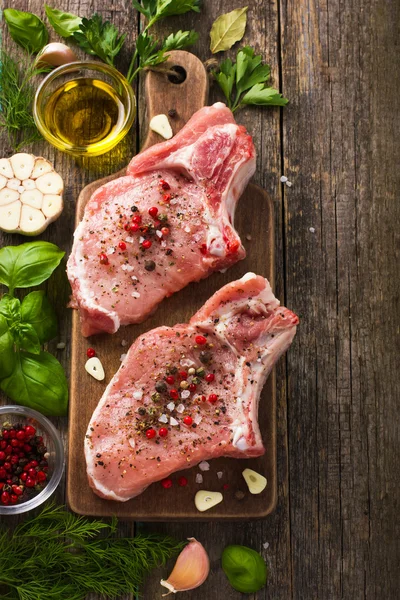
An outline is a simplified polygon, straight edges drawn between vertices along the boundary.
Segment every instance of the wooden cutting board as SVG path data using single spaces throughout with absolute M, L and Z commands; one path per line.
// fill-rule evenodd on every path
M 67 496 L 69 505 L 74 512 L 85 515 L 108 516 L 145 521 L 188 520 L 243 520 L 265 517 L 275 508 L 277 493 L 276 468 L 276 415 L 275 372 L 271 374 L 263 390 L 260 402 L 259 419 L 266 452 L 264 456 L 256 459 L 242 459 L 220 458 L 210 462 L 210 471 L 204 472 L 202 485 L 196 484 L 195 478 L 200 469 L 194 467 L 172 476 L 174 486 L 166 491 L 159 482 L 152 485 L 140 496 L 124 503 L 101 499 L 93 493 L 87 482 L 83 445 L 84 438 L 89 420 L 106 386 L 119 367 L 121 358 L 135 338 L 144 332 L 159 326 L 187 322 L 212 294 L 225 284 L 239 278 L 250 270 L 267 277 L 273 286 L 274 266 L 273 202 L 260 187 L 250 184 L 238 204 L 235 225 L 247 250 L 247 258 L 233 266 L 224 273 L 216 273 L 198 283 L 194 283 L 162 302 L 155 314 L 141 324 L 121 328 L 115 335 L 102 335 L 85 338 L 81 335 L 78 311 L 74 311 L 72 335 L 72 368 L 71 375 Z M 208 88 L 207 74 L 199 59 L 187 52 L 173 51 L 168 63 L 170 67 L 179 66 L 186 74 L 186 80 L 178 84 L 170 81 L 165 74 L 150 72 L 147 76 L 146 86 L 147 118 L 174 109 L 177 113 L 176 118 L 170 120 L 175 134 L 179 131 L 192 115 L 206 103 Z M 198 512 L 194 505 L 194 495 L 200 489 L 224 492 L 224 502 L 204 513 Z M 106 381 L 98 382 L 86 373 L 84 368 L 87 347 L 94 347 L 105 369 Z M 247 466 L 266 476 L 268 483 L 266 490 L 259 495 L 250 495 L 241 473 Z M 81 220 L 86 203 L 96 188 L 108 181 L 126 173 L 124 169 L 118 173 L 92 183 L 84 188 L 78 199 L 76 213 L 76 225 Z M 158 135 L 149 131 L 144 148 L 162 141 Z M 183 489 L 175 483 L 183 472 L 190 482 Z M 237 491 L 244 492 L 244 497 L 238 500 Z M 222 478 L 218 479 L 217 472 L 223 472 Z M 224 484 L 229 484 L 229 488 L 223 491 Z

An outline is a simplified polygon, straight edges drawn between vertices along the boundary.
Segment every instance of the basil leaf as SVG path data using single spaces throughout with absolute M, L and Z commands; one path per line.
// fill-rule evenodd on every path
M 45 11 L 50 24 L 53 28 L 61 37 L 66 38 L 71 37 L 75 31 L 78 31 L 80 27 L 82 21 L 81 17 L 52 8 L 45 4 Z
M 264 87 L 264 84 L 256 84 L 247 92 L 241 100 L 241 104 L 254 105 L 265 105 L 284 106 L 288 103 L 288 99 L 284 98 L 279 91 L 273 88 L 269 87 Z
M 58 361 L 49 353 L 43 351 L 38 355 L 21 352 L 17 353 L 15 367 L 10 376 L 0 382 L 1 389 L 14 401 L 37 410 L 48 416 L 63 416 L 67 414 L 68 394 L 68 386 L 63 369 Z
M 21 317 L 23 322 L 28 323 L 34 328 L 40 342 L 43 343 L 55 337 L 58 331 L 56 315 L 44 291 L 33 291 L 24 298 L 21 305 Z
M 16 298 L 14 298 L 6 293 L 0 300 L 0 314 L 4 316 L 10 329 L 14 326 L 19 324 L 21 320 L 20 307 L 20 301 Z
M 247 14 L 248 7 L 243 7 L 219 16 L 214 22 L 211 28 L 210 35 L 211 40 L 210 47 L 211 52 L 214 54 L 221 51 L 225 51 L 232 47 L 235 43 L 243 38 L 245 31 L 247 20 Z
M 197 32 L 193 30 L 189 31 L 184 31 L 180 30 L 175 33 L 171 33 L 164 41 L 162 46 L 163 50 L 177 50 L 186 48 L 193 45 L 197 41 L 199 36 Z
M 243 593 L 255 593 L 266 585 L 267 578 L 267 567 L 264 560 L 259 553 L 252 549 L 245 546 L 231 545 L 225 548 L 222 555 L 222 567 L 232 587 L 236 590 Z
M 39 354 L 41 349 L 40 346 L 40 342 L 37 334 L 33 326 L 27 323 L 20 323 L 16 330 L 16 335 L 19 346 L 24 350 L 33 354 Z
M 12 39 L 30 53 L 37 53 L 48 43 L 48 33 L 44 23 L 35 15 L 29 12 L 26 12 L 11 8 L 6 8 L 3 13 Z
M 48 279 L 54 270 L 59 264 L 65 253 L 52 243 L 41 241 L 30 242 L 16 246 L 6 246 L 0 250 L 0 282 L 9 287 L 12 292 L 16 288 L 24 288 L 37 285 Z
M 0 379 L 7 377 L 11 374 L 14 368 L 16 359 L 16 354 L 14 350 L 14 340 L 8 326 L 6 318 L 0 313 Z

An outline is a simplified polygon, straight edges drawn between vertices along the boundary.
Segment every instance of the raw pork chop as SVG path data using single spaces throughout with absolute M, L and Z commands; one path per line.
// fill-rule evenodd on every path
M 235 206 L 255 168 L 255 152 L 252 140 L 243 127 L 237 125 L 230 110 L 222 102 L 199 110 L 173 139 L 152 147 L 135 157 L 128 166 L 127 176 L 112 181 L 97 189 L 86 206 L 84 216 L 74 235 L 75 240 L 67 269 L 73 292 L 73 305 L 80 309 L 83 336 L 103 332 L 114 333 L 122 325 L 142 322 L 164 298 L 181 289 L 190 282 L 200 280 L 216 270 L 221 270 L 244 258 L 245 252 L 240 239 L 233 226 Z
M 139 337 L 131 347 L 119 370 L 109 384 L 90 421 L 85 441 L 85 452 L 90 485 L 99 496 L 123 502 L 140 494 L 153 482 L 164 478 L 175 471 L 191 467 L 203 460 L 224 456 L 243 458 L 263 455 L 264 449 L 257 421 L 259 397 L 265 381 L 275 362 L 289 346 L 295 334 L 298 317 L 291 311 L 282 307 L 274 296 L 267 280 L 250 272 L 241 279 L 225 286 L 212 296 L 187 324 L 157 328 Z

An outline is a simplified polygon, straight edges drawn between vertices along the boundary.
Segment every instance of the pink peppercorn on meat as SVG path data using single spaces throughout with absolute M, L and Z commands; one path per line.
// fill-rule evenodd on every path
M 288 309 L 281 307 L 274 295 L 267 280 L 249 272 L 239 280 L 225 286 L 212 296 L 187 324 L 157 328 L 139 337 L 131 347 L 119 370 L 109 384 L 90 421 L 85 441 L 85 452 L 89 482 L 95 493 L 102 497 L 123 502 L 140 494 L 153 482 L 166 479 L 173 472 L 193 466 L 204 460 L 224 456 L 245 458 L 263 455 L 264 449 L 257 420 L 259 397 L 266 379 L 274 364 L 290 345 L 295 334 L 298 317 Z
M 84 216 L 74 235 L 75 239 L 67 270 L 73 293 L 72 305 L 80 310 L 83 335 L 87 336 L 102 332 L 114 333 L 121 325 L 142 322 L 164 298 L 181 289 L 191 282 L 200 280 L 216 270 L 225 269 L 246 256 L 238 235 L 233 226 L 234 210 L 239 198 L 255 169 L 255 150 L 252 140 L 243 127 L 237 125 L 230 110 L 220 103 L 199 110 L 178 134 L 170 140 L 152 147 L 133 158 L 127 169 L 127 175 L 112 181 L 97 189 L 86 206 Z

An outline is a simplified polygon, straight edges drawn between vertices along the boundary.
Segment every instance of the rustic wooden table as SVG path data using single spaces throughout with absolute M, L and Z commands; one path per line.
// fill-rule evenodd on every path
M 227 543 L 247 544 L 262 552 L 269 566 L 269 585 L 251 598 L 281 600 L 396 599 L 400 590 L 399 467 L 399 300 L 400 287 L 399 266 L 399 144 L 400 74 L 398 49 L 400 16 L 397 0 L 329 0 L 250 0 L 245 3 L 204 0 L 201 18 L 193 13 L 165 23 L 164 28 L 196 28 L 202 35 L 194 50 L 203 61 L 209 58 L 208 33 L 215 16 L 246 3 L 250 8 L 245 42 L 255 46 L 272 65 L 273 79 L 291 101 L 286 109 L 247 109 L 237 115 L 253 135 L 258 152 L 258 168 L 255 178 L 275 199 L 276 295 L 300 315 L 301 323 L 293 346 L 277 368 L 278 428 L 278 503 L 275 513 L 262 522 L 208 524 L 170 523 L 141 526 L 146 530 L 164 531 L 180 538 L 196 535 L 210 551 L 212 570 L 209 579 L 200 589 L 187 594 L 192 600 L 240 598 L 229 586 L 220 567 L 221 551 Z M 141 83 L 138 90 L 139 116 L 137 127 L 117 150 L 98 159 L 76 161 L 41 142 L 33 150 L 50 158 L 66 181 L 66 207 L 62 217 L 40 238 L 56 242 L 68 253 L 71 245 L 76 198 L 82 187 L 90 181 L 121 168 L 140 146 L 145 118 Z M 129 34 L 119 65 L 126 66 L 140 23 L 128 0 L 115 0 L 107 9 L 102 1 L 59 0 L 56 7 L 83 16 L 97 11 Z M 49 345 L 69 373 L 71 312 L 65 308 L 70 290 L 62 271 L 50 281 L 48 291 L 59 315 L 60 337 Z M 4 4 L 39 14 L 44 10 L 39 0 L 18 0 Z M 158 572 L 144 589 L 144 600 L 160 598 Z M 5 235 L 0 242 L 5 246 L 27 240 Z M 68 419 L 54 419 L 57 426 L 66 434 Z M 279 184 L 283 173 L 294 183 L 291 188 Z M 56 351 L 56 341 L 66 341 L 66 350 Z M 134 524 L 121 524 L 121 530 L 133 532 Z M 8 155 L 7 142 L 2 141 L 1 156 Z M 64 487 L 60 486 L 56 499 L 64 501 Z M 221 97 L 212 88 L 210 101 Z M 6 34 L 2 41 L 8 48 L 12 44 Z

